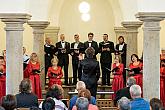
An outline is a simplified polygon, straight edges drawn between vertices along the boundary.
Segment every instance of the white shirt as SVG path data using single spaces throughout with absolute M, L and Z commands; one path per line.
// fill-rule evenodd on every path
M 60 100 L 58 100 L 55 98 L 52 99 L 55 101 L 55 110 L 65 110 L 63 109 L 67 110 L 68 110 L 68 109 L 64 103 Z M 43 101 L 42 101 L 39 106 L 39 108 L 43 109 L 42 108 L 42 105 Z
M 74 49 L 77 49 L 79 43 L 75 43 L 74 45 Z
M 89 47 L 91 47 L 92 41 L 88 41 L 89 45 Z
M 23 57 L 23 62 L 27 64 L 28 64 L 30 57 L 28 55 L 24 54 Z
M 121 45 L 119 45 L 119 51 L 121 51 L 123 49 L 124 43 Z
M 65 41 L 61 41 L 62 48 L 65 48 Z

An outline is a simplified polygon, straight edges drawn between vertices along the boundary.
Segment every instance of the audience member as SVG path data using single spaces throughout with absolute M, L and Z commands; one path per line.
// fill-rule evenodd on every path
M 130 100 L 126 97 L 122 97 L 122 98 L 118 100 L 118 106 L 119 110 L 130 110 Z
M 135 84 L 136 85 L 132 85 L 130 88 L 130 93 L 133 100 L 130 102 L 130 109 L 133 110 L 150 110 L 150 106 L 148 101 L 147 101 L 142 98 L 141 99 L 142 90 L 141 92 L 141 87 L 140 86 Z
M 76 104 L 76 108 L 71 109 L 73 110 L 88 110 L 88 108 L 89 102 L 87 98 L 81 97 L 77 99 Z
M 0 110 L 6 110 L 1 106 L 0 106 Z
M 16 95 L 17 103 L 17 108 L 21 108 L 22 107 L 27 108 L 34 107 L 38 107 L 38 100 L 37 96 L 32 93 L 31 92 L 31 83 L 29 79 L 25 79 L 23 80 L 22 80 L 19 86 L 19 89 L 20 93 Z
M 63 90 L 61 86 L 56 84 L 55 84 L 50 88 L 49 89 L 46 95 L 46 98 L 52 98 L 55 102 L 55 110 L 68 110 L 68 108 L 66 106 L 61 100 L 63 97 Z M 43 108 L 42 107 L 43 102 L 41 102 L 39 106 L 39 108 Z
M 150 106 L 151 110 L 161 110 L 163 108 L 163 104 L 162 104 L 161 100 L 160 100 L 157 98 L 152 98 L 150 101 Z
M 78 92 L 79 95 L 81 91 L 87 88 L 86 87 L 86 86 L 84 82 L 82 81 L 78 81 L 76 85 L 76 89 Z M 69 102 L 69 110 L 72 110 L 73 107 L 76 103 L 76 101 L 78 97 L 77 95 L 76 95 L 72 97 Z M 89 103 L 95 105 L 96 105 L 96 100 L 92 95 L 89 102 Z
M 42 110 L 55 110 L 55 101 L 51 98 L 47 98 L 47 99 L 43 101 L 42 108 Z
M 4 109 L 7 110 L 14 110 L 16 108 L 17 104 L 16 97 L 13 95 L 9 94 L 5 96 L 2 98 L 2 107 L 6 108 Z
M 127 87 L 121 89 L 116 92 L 116 97 L 114 101 L 115 106 L 117 102 L 120 98 L 124 97 L 127 97 L 128 99 L 132 99 L 130 93 L 130 87 L 135 84 L 136 84 L 136 81 L 134 77 L 129 77 L 127 80 L 127 84 L 126 82 Z

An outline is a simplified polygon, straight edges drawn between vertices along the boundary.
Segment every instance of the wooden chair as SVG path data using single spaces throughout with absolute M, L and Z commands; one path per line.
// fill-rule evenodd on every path
M 97 99 L 97 104 L 96 104 L 100 110 L 102 107 L 113 107 L 114 105 L 113 100 L 111 99 Z

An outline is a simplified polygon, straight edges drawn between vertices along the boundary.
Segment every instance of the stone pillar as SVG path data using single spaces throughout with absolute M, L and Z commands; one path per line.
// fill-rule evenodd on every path
M 40 75 L 42 84 L 42 89 L 44 89 L 45 85 L 45 76 L 44 69 L 43 69 L 42 68 L 44 68 L 45 65 L 44 64 L 44 30 L 49 24 L 49 22 L 47 21 L 29 21 L 28 23 L 33 29 L 33 34 L 34 38 L 33 45 L 33 52 L 37 53 L 39 60 L 40 64 L 40 68 L 43 70 L 41 71 L 41 77 Z
M 126 28 L 122 27 L 114 27 L 114 30 L 116 34 L 116 44 L 118 44 L 118 38 L 119 36 L 123 36 L 125 38 L 125 42 L 127 42 L 126 33 Z
M 19 85 L 21 81 L 23 78 L 23 30 L 24 32 L 23 24 L 29 20 L 30 20 L 31 16 L 27 14 L 21 13 L 0 13 L 0 18 L 6 25 L 6 27 L 4 28 L 6 32 L 6 94 L 17 94 L 19 91 Z
M 58 27 L 52 27 L 50 26 L 46 28 L 44 32 L 46 37 L 50 37 L 52 41 L 52 43 L 54 46 L 56 42 L 57 44 L 58 40 L 58 35 L 60 28 Z
M 144 23 L 143 32 L 144 30 L 143 43 L 143 65 L 144 63 L 143 70 L 143 94 L 145 98 L 150 99 L 154 97 L 160 97 L 160 34 L 159 36 L 160 30 L 160 21 L 162 21 L 165 17 L 165 13 L 163 12 L 141 12 L 137 14 L 136 13 L 136 17 L 140 20 L 144 22 L 143 25 Z
M 138 33 L 138 29 L 142 24 L 143 23 L 138 21 L 135 21 L 131 22 L 122 22 L 123 27 L 127 28 L 126 29 L 127 43 L 127 58 L 125 59 L 127 59 L 126 63 L 127 67 L 131 61 L 131 55 L 133 54 L 137 54 L 138 53 L 137 42 L 138 44 L 137 37 Z

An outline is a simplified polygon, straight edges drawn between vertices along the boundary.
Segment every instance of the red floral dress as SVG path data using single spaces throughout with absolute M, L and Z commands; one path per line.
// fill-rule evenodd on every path
M 164 107 L 165 105 L 165 67 L 161 67 L 160 70 L 160 98 L 163 104 Z

